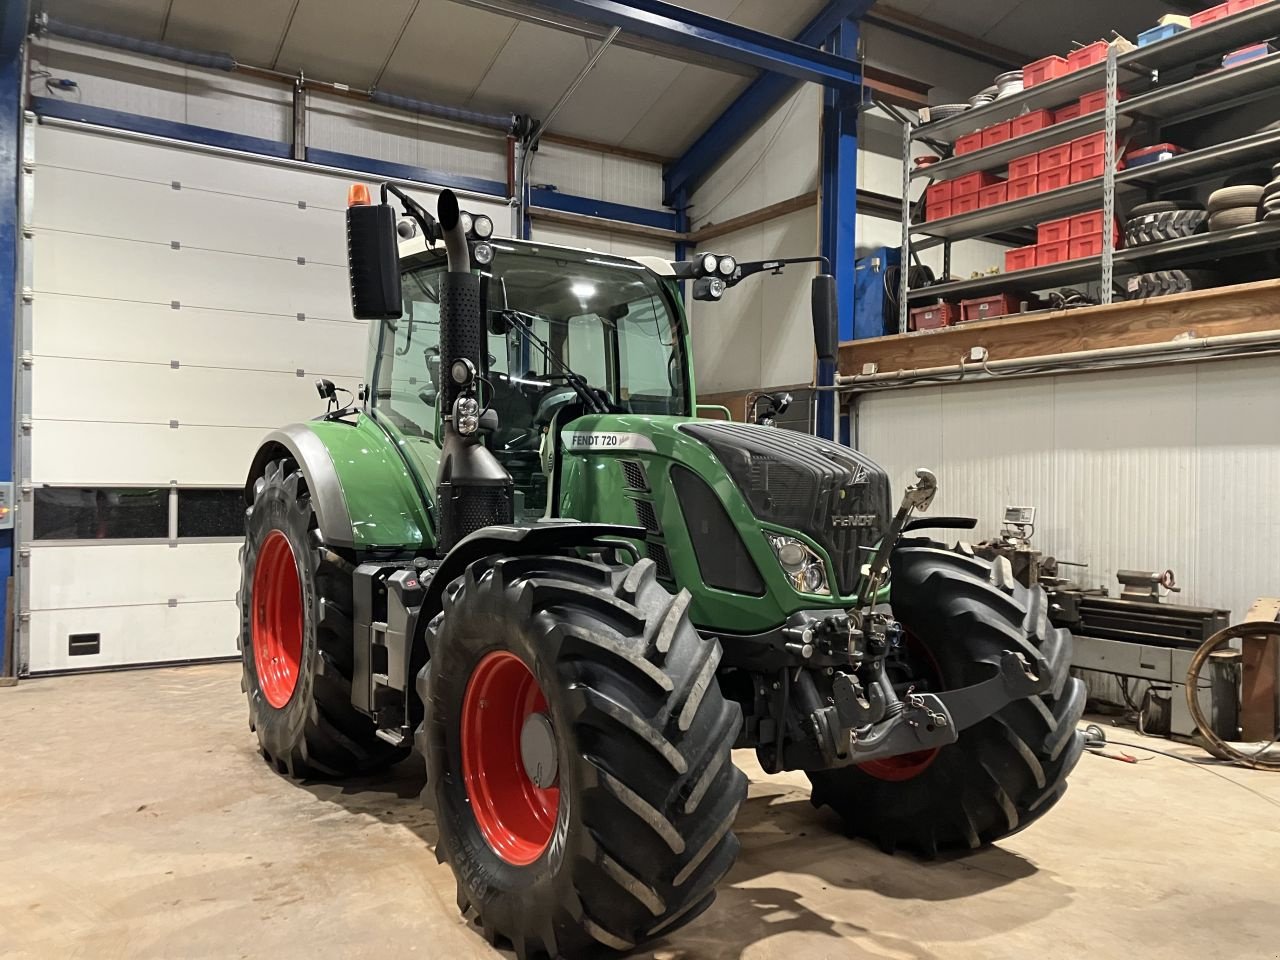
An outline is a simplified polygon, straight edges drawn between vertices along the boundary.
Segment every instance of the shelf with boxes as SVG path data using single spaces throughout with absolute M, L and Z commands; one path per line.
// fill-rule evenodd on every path
M 1138 81 L 1147 82 L 1153 73 L 1200 61 L 1280 34 L 1280 4 L 1263 0 L 1237 0 L 1237 4 L 1225 3 L 1192 17 L 1193 29 L 1170 32 L 1159 38 L 1153 33 L 1151 42 L 1118 55 L 1117 65 L 1121 90 Z M 1041 109 L 1058 107 L 1103 88 L 1105 83 L 1105 49 L 1102 57 L 1084 66 L 1085 56 L 1077 57 L 1077 68 L 1039 82 L 1025 83 L 1022 92 L 948 118 L 920 125 L 916 130 L 917 139 L 953 143 L 959 138 L 983 127 Z M 1091 56 L 1097 57 L 1099 47 L 1094 43 Z M 1062 59 L 1069 68 L 1072 64 L 1069 56 Z
M 911 182 L 926 176 L 932 181 L 912 211 L 904 204 L 903 245 L 908 252 L 912 234 L 944 242 L 943 282 L 899 295 L 899 325 L 906 330 L 908 305 L 959 300 L 957 315 L 934 314 L 940 323 L 972 319 L 963 306 L 976 298 L 990 301 L 986 309 L 1030 309 L 1039 303 L 1032 294 L 1063 284 L 1097 284 L 1096 297 L 1111 303 L 1117 278 L 1220 258 L 1231 258 L 1277 244 L 1272 223 L 1187 236 L 1203 227 L 1204 215 L 1121 224 L 1137 206 L 1171 191 L 1182 191 L 1210 179 L 1237 176 L 1250 164 L 1269 166 L 1280 158 L 1280 131 L 1269 130 L 1206 147 L 1190 121 L 1270 97 L 1280 78 L 1280 59 L 1267 38 L 1280 33 L 1280 3 L 1275 0 L 1230 0 L 1191 18 L 1167 18 L 1140 36 L 1140 46 L 1100 43 L 1025 67 L 1022 91 L 946 119 L 904 129 L 904 146 L 923 140 L 946 158 L 912 170 L 904 149 L 904 196 Z M 1037 242 L 1007 250 L 1003 271 L 966 280 L 947 279 L 952 241 L 988 236 L 1008 245 L 1035 229 Z M 1190 150 L 1163 141 L 1165 129 L 1191 138 Z M 936 136 L 947 131 L 955 146 L 949 157 Z M 1126 233 L 1136 248 L 1121 249 Z

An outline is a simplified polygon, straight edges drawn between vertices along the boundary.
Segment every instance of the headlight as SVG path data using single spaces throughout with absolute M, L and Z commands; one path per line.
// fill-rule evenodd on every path
M 820 595 L 830 595 L 826 568 L 821 558 L 803 542 L 795 538 L 771 533 L 765 533 L 779 563 L 794 589 L 804 593 Z
M 714 254 L 708 253 L 701 256 L 701 268 L 704 273 L 709 275 L 715 273 L 718 265 L 718 260 Z
M 461 212 L 460 217 L 463 232 L 466 234 L 470 234 L 473 226 L 473 219 L 472 215 L 466 212 Z
M 732 277 L 737 268 L 737 263 L 735 258 L 731 256 L 725 256 L 720 258 L 718 265 L 718 269 L 721 275 L 727 278 Z
M 474 217 L 473 228 L 475 235 L 481 239 L 489 239 L 493 233 L 493 222 L 487 215 L 478 215 Z

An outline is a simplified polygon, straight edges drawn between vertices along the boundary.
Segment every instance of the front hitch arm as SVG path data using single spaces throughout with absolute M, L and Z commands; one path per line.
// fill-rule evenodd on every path
M 920 468 L 916 470 L 916 483 L 907 487 L 898 510 L 884 535 L 863 579 L 857 606 L 859 610 L 864 610 L 876 602 L 876 597 L 880 587 L 888 573 L 891 555 L 913 512 L 917 510 L 926 511 L 934 499 L 938 488 L 936 476 L 928 469 Z

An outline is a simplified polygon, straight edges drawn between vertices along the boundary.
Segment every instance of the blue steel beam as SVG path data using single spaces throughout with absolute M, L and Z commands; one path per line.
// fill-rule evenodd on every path
M 795 88 L 796 79 L 780 72 L 766 72 L 754 80 L 725 111 L 664 173 L 665 202 L 671 204 L 678 191 L 692 192 L 715 168 L 732 149 Z M 793 39 L 795 44 L 813 48 L 822 46 L 834 30 L 845 20 L 860 18 L 876 0 L 833 0 Z M 856 48 L 851 51 L 847 60 L 852 61 L 856 54 Z
M 19 303 L 16 295 L 18 274 L 20 161 L 22 138 L 23 47 L 29 14 L 27 0 L 9 0 L 0 7 L 0 481 L 13 482 L 15 341 Z M 15 673 L 18 665 L 6 647 L 6 637 L 17 633 L 5 627 L 15 619 L 5 600 L 6 591 L 0 590 L 0 674 L 4 673 L 6 663 L 12 662 Z M 0 530 L 0 577 L 7 578 L 13 575 L 13 529 Z
M 855 88 L 862 82 L 858 65 L 850 60 L 829 54 L 813 46 L 747 28 L 661 0 L 524 0 L 517 5 L 523 10 L 537 9 L 572 20 L 619 28 L 626 34 L 641 37 L 673 49 L 766 71 L 781 73 L 798 80 Z
M 829 259 L 836 282 L 839 341 L 853 338 L 855 245 L 856 241 L 857 128 L 860 103 L 859 95 L 829 87 L 824 93 L 821 135 L 822 147 L 820 209 L 821 254 Z M 816 432 L 820 436 L 836 440 L 836 399 L 833 391 L 823 390 L 817 394 Z M 856 56 L 859 30 L 856 21 L 845 20 L 831 32 L 827 47 L 841 56 Z M 835 360 L 821 360 L 818 366 L 817 385 L 830 388 L 835 383 L 836 365 Z

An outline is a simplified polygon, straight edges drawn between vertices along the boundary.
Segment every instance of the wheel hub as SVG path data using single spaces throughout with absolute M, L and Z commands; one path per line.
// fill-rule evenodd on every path
M 283 708 L 292 698 L 300 673 L 303 642 L 303 619 L 301 587 L 296 560 L 290 542 L 282 531 L 273 529 L 260 546 L 253 575 L 251 641 L 259 689 L 269 705 L 277 709 Z
M 496 855 L 512 865 L 524 866 L 535 862 L 549 846 L 559 809 L 558 750 L 544 695 L 530 668 L 517 656 L 507 650 L 485 654 L 473 669 L 464 695 L 460 725 L 463 777 L 475 822 L 485 840 Z

